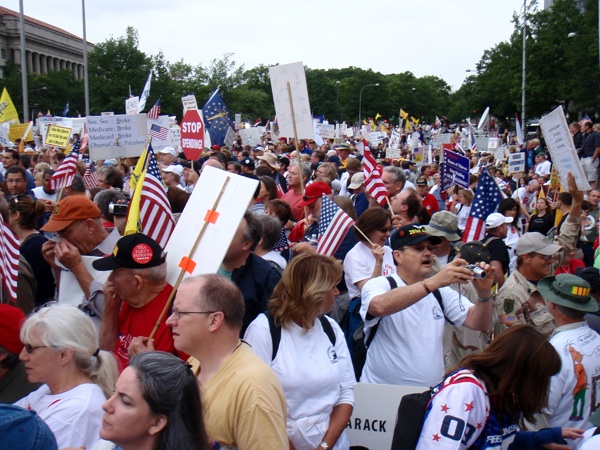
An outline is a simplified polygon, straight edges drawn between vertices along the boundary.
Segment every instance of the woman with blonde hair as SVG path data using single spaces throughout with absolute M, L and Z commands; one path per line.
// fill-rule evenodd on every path
M 281 383 L 286 397 L 287 413 L 287 430 L 291 449 L 299 450 L 330 449 L 349 449 L 349 443 L 344 431 L 353 410 L 355 380 L 351 361 L 343 333 L 335 321 L 324 314 L 332 309 L 335 298 L 339 293 L 337 287 L 342 275 L 342 264 L 334 258 L 318 254 L 303 254 L 293 258 L 283 273 L 281 280 L 275 289 L 268 306 L 268 313 L 259 315 L 250 325 L 244 337 L 253 347 L 257 355 L 273 368 Z M 279 335 L 279 340 L 271 337 Z
M 74 306 L 53 304 L 30 315 L 21 328 L 20 337 L 24 346 L 19 356 L 24 363 L 28 381 L 34 383 L 45 383 L 38 389 L 14 404 L 23 408 L 35 410 L 46 423 L 55 435 L 59 448 L 85 446 L 90 449 L 98 439 L 102 423 L 102 405 L 112 394 L 118 373 L 115 357 L 110 353 L 99 349 L 96 329 L 90 317 Z

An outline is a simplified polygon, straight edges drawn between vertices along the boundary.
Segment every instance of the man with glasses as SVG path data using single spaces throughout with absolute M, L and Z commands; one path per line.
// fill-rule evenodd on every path
M 100 349 L 115 352 L 122 370 L 129 364 L 129 357 L 141 351 L 157 350 L 174 353 L 173 339 L 170 328 L 166 324 L 166 315 L 160 322 L 156 333 L 152 340 L 148 339 L 173 289 L 166 281 L 166 254 L 157 242 L 140 232 L 120 238 L 110 255 L 94 261 L 92 266 L 99 271 L 111 271 L 104 286 L 105 301 L 100 329 Z
M 239 338 L 244 318 L 244 300 L 240 290 L 229 280 L 217 274 L 207 274 L 184 281 L 179 288 L 173 306 L 172 313 L 166 322 L 172 329 L 176 350 L 192 355 L 189 360 L 202 388 L 202 400 L 207 434 L 210 440 L 215 442 L 214 448 L 238 448 L 248 450 L 279 450 L 289 447 L 286 431 L 286 411 L 284 395 L 280 384 L 273 370 L 256 356 L 250 346 Z
M 371 333 L 376 333 L 370 344 L 360 382 L 422 386 L 434 386 L 440 382 L 444 374 L 443 345 L 443 333 L 446 320 L 457 326 L 486 331 L 491 325 L 493 306 L 491 289 L 494 269 L 485 263 L 480 266 L 489 273 L 485 279 L 474 279 L 473 272 L 465 267 L 467 261 L 458 258 L 449 263 L 437 273 L 431 277 L 434 259 L 432 244 L 439 243 L 437 238 L 429 235 L 423 226 L 407 225 L 392 233 L 390 241 L 397 272 L 391 276 L 394 281 L 382 276 L 367 281 L 362 290 L 361 315 L 364 321 L 365 338 L 368 340 Z M 471 281 L 477 292 L 478 301 L 474 304 L 449 287 L 454 284 L 463 285 Z
M 35 199 L 36 198 L 32 191 L 27 189 L 27 180 L 26 176 L 25 169 L 17 166 L 12 166 L 6 171 L 5 180 L 6 185 L 8 192 L 6 195 L 6 200 L 9 200 L 11 197 L 25 194 L 30 196 Z
M 583 199 L 583 193 L 577 189 L 573 175 L 568 173 L 569 192 L 573 198 L 568 218 L 561 227 L 557 245 L 551 242 L 540 233 L 536 232 L 529 232 L 520 237 L 515 248 L 515 253 L 517 257 L 517 267 L 506 280 L 498 293 L 496 304 L 496 309 L 499 320 L 496 326 L 496 332 L 500 332 L 512 325 L 527 323 L 533 326 L 542 334 L 550 335 L 555 327 L 554 321 L 547 309 L 546 303 L 537 290 L 537 284 L 543 277 L 553 275 L 558 267 L 562 266 L 567 257 L 575 248 L 581 224 L 581 207 Z
M 58 301 L 81 307 L 87 313 L 99 324 L 99 317 L 102 313 L 104 299 L 103 288 L 104 279 L 95 272 L 91 263 L 94 259 L 111 253 L 120 236 L 116 229 L 109 234 L 102 225 L 101 212 L 97 205 L 83 195 L 72 195 L 61 200 L 56 206 L 50 216 L 49 220 L 40 230 L 46 232 L 51 232 L 55 234 L 55 239 L 45 242 L 42 247 L 42 255 L 53 269 L 58 289 Z

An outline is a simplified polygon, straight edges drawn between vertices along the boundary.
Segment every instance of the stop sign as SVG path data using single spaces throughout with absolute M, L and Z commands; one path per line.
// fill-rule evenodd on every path
M 200 158 L 204 145 L 204 125 L 198 110 L 187 110 L 182 120 L 181 127 L 181 146 L 185 155 L 188 160 L 197 160 Z

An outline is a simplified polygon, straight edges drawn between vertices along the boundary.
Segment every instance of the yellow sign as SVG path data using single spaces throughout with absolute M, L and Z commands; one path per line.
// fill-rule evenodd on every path
M 45 142 L 45 144 L 61 148 L 67 148 L 71 132 L 71 128 L 62 127 L 53 125 L 48 127 L 48 130 Z
M 20 123 L 18 124 L 10 124 L 9 132 L 8 133 L 8 137 L 10 141 L 14 142 L 19 139 L 22 139 L 29 126 L 29 123 Z M 24 141 L 33 141 L 33 135 L 31 129 L 30 129 Z

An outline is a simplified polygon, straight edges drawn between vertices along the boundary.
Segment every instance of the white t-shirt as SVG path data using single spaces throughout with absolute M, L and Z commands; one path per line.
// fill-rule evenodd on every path
M 272 250 L 271 251 L 261 256 L 264 260 L 273 262 L 279 266 L 282 268 L 280 269 L 285 269 L 287 265 L 287 261 L 282 257 L 280 253 Z
M 275 359 L 271 361 L 273 346 L 267 317 L 261 313 L 248 327 L 244 338 L 263 361 L 271 366 L 281 383 L 286 398 L 287 414 L 287 433 L 297 450 L 317 448 L 328 428 L 329 420 L 333 407 L 342 404 L 354 405 L 354 389 L 355 381 L 353 369 L 344 335 L 338 324 L 332 319 L 326 316 L 334 331 L 336 338 L 335 348 L 331 343 L 319 320 L 315 320 L 314 326 L 306 334 L 301 327 L 293 323 L 289 329 L 282 328 L 280 344 Z M 347 437 L 343 432 L 334 449 L 348 448 Z
M 517 256 L 515 252 L 515 248 L 520 237 L 521 237 L 521 233 L 517 226 L 509 225 L 506 238 L 503 239 L 505 244 L 507 247 L 509 255 L 509 267 L 511 273 L 516 269 Z
M 600 435 L 593 435 L 596 428 L 589 429 L 585 432 L 581 441 L 578 447 L 573 447 L 579 450 L 597 450 L 600 446 Z
M 384 277 L 378 277 L 370 280 L 365 284 L 362 291 L 361 316 L 365 322 L 365 337 L 369 334 L 372 327 L 381 319 L 376 335 L 368 349 L 366 361 L 360 381 L 369 383 L 422 386 L 433 386 L 441 382 L 444 372 L 443 349 L 443 334 L 445 323 L 444 315 L 457 326 L 462 326 L 470 308 L 474 306 L 469 300 L 450 288 L 444 287 L 439 289 L 444 305 L 444 313 L 433 293 L 426 296 L 408 308 L 388 316 L 366 320 L 367 311 L 372 298 L 390 291 L 389 281 Z M 393 274 L 399 288 L 406 285 L 397 274 Z
M 354 283 L 371 278 L 375 264 L 375 258 L 369 246 L 362 242 L 358 242 L 346 255 L 343 263 L 345 280 L 347 286 L 350 299 L 360 296 L 360 292 Z M 390 247 L 384 246 L 384 255 L 382 263 L 382 269 L 381 276 L 388 276 L 395 273 L 395 266 L 393 257 L 393 253 Z
M 57 196 L 56 192 L 52 194 L 49 194 L 44 191 L 43 186 L 39 186 L 31 190 L 37 199 L 44 200 L 50 200 L 55 201 L 57 200 Z
M 551 168 L 552 164 L 551 162 L 547 160 L 543 162 L 536 165 L 535 172 L 538 176 L 542 177 L 546 175 L 550 175 L 551 173 Z
M 547 406 L 544 411 L 548 418 L 549 427 L 564 427 L 586 429 L 594 427 L 588 420 L 592 409 L 598 407 L 600 400 L 596 399 L 596 405 L 591 405 L 596 396 L 597 389 L 600 389 L 598 382 L 600 378 L 600 335 L 591 329 L 586 322 L 563 326 L 556 329 L 550 341 L 560 357 L 562 363 L 560 372 L 551 378 L 550 391 Z M 587 387 L 581 387 L 584 381 Z
M 516 199 L 518 196 L 522 205 L 530 212 L 535 206 L 535 202 L 537 201 L 537 192 L 529 193 L 525 187 L 521 187 L 514 192 L 512 196 L 513 199 Z
M 102 424 L 103 411 L 102 406 L 106 399 L 100 387 L 93 383 L 86 383 L 60 394 L 52 395 L 48 386 L 44 385 L 38 389 L 14 404 L 18 406 L 36 411 L 39 416 L 48 426 L 55 435 L 59 448 L 85 446 L 90 449 L 99 439 L 99 434 Z
M 464 231 L 465 230 L 469 215 L 471 207 L 472 206 L 461 205 L 463 206 L 460 206 L 456 215 L 457 215 L 458 221 L 458 229 L 462 231 Z

